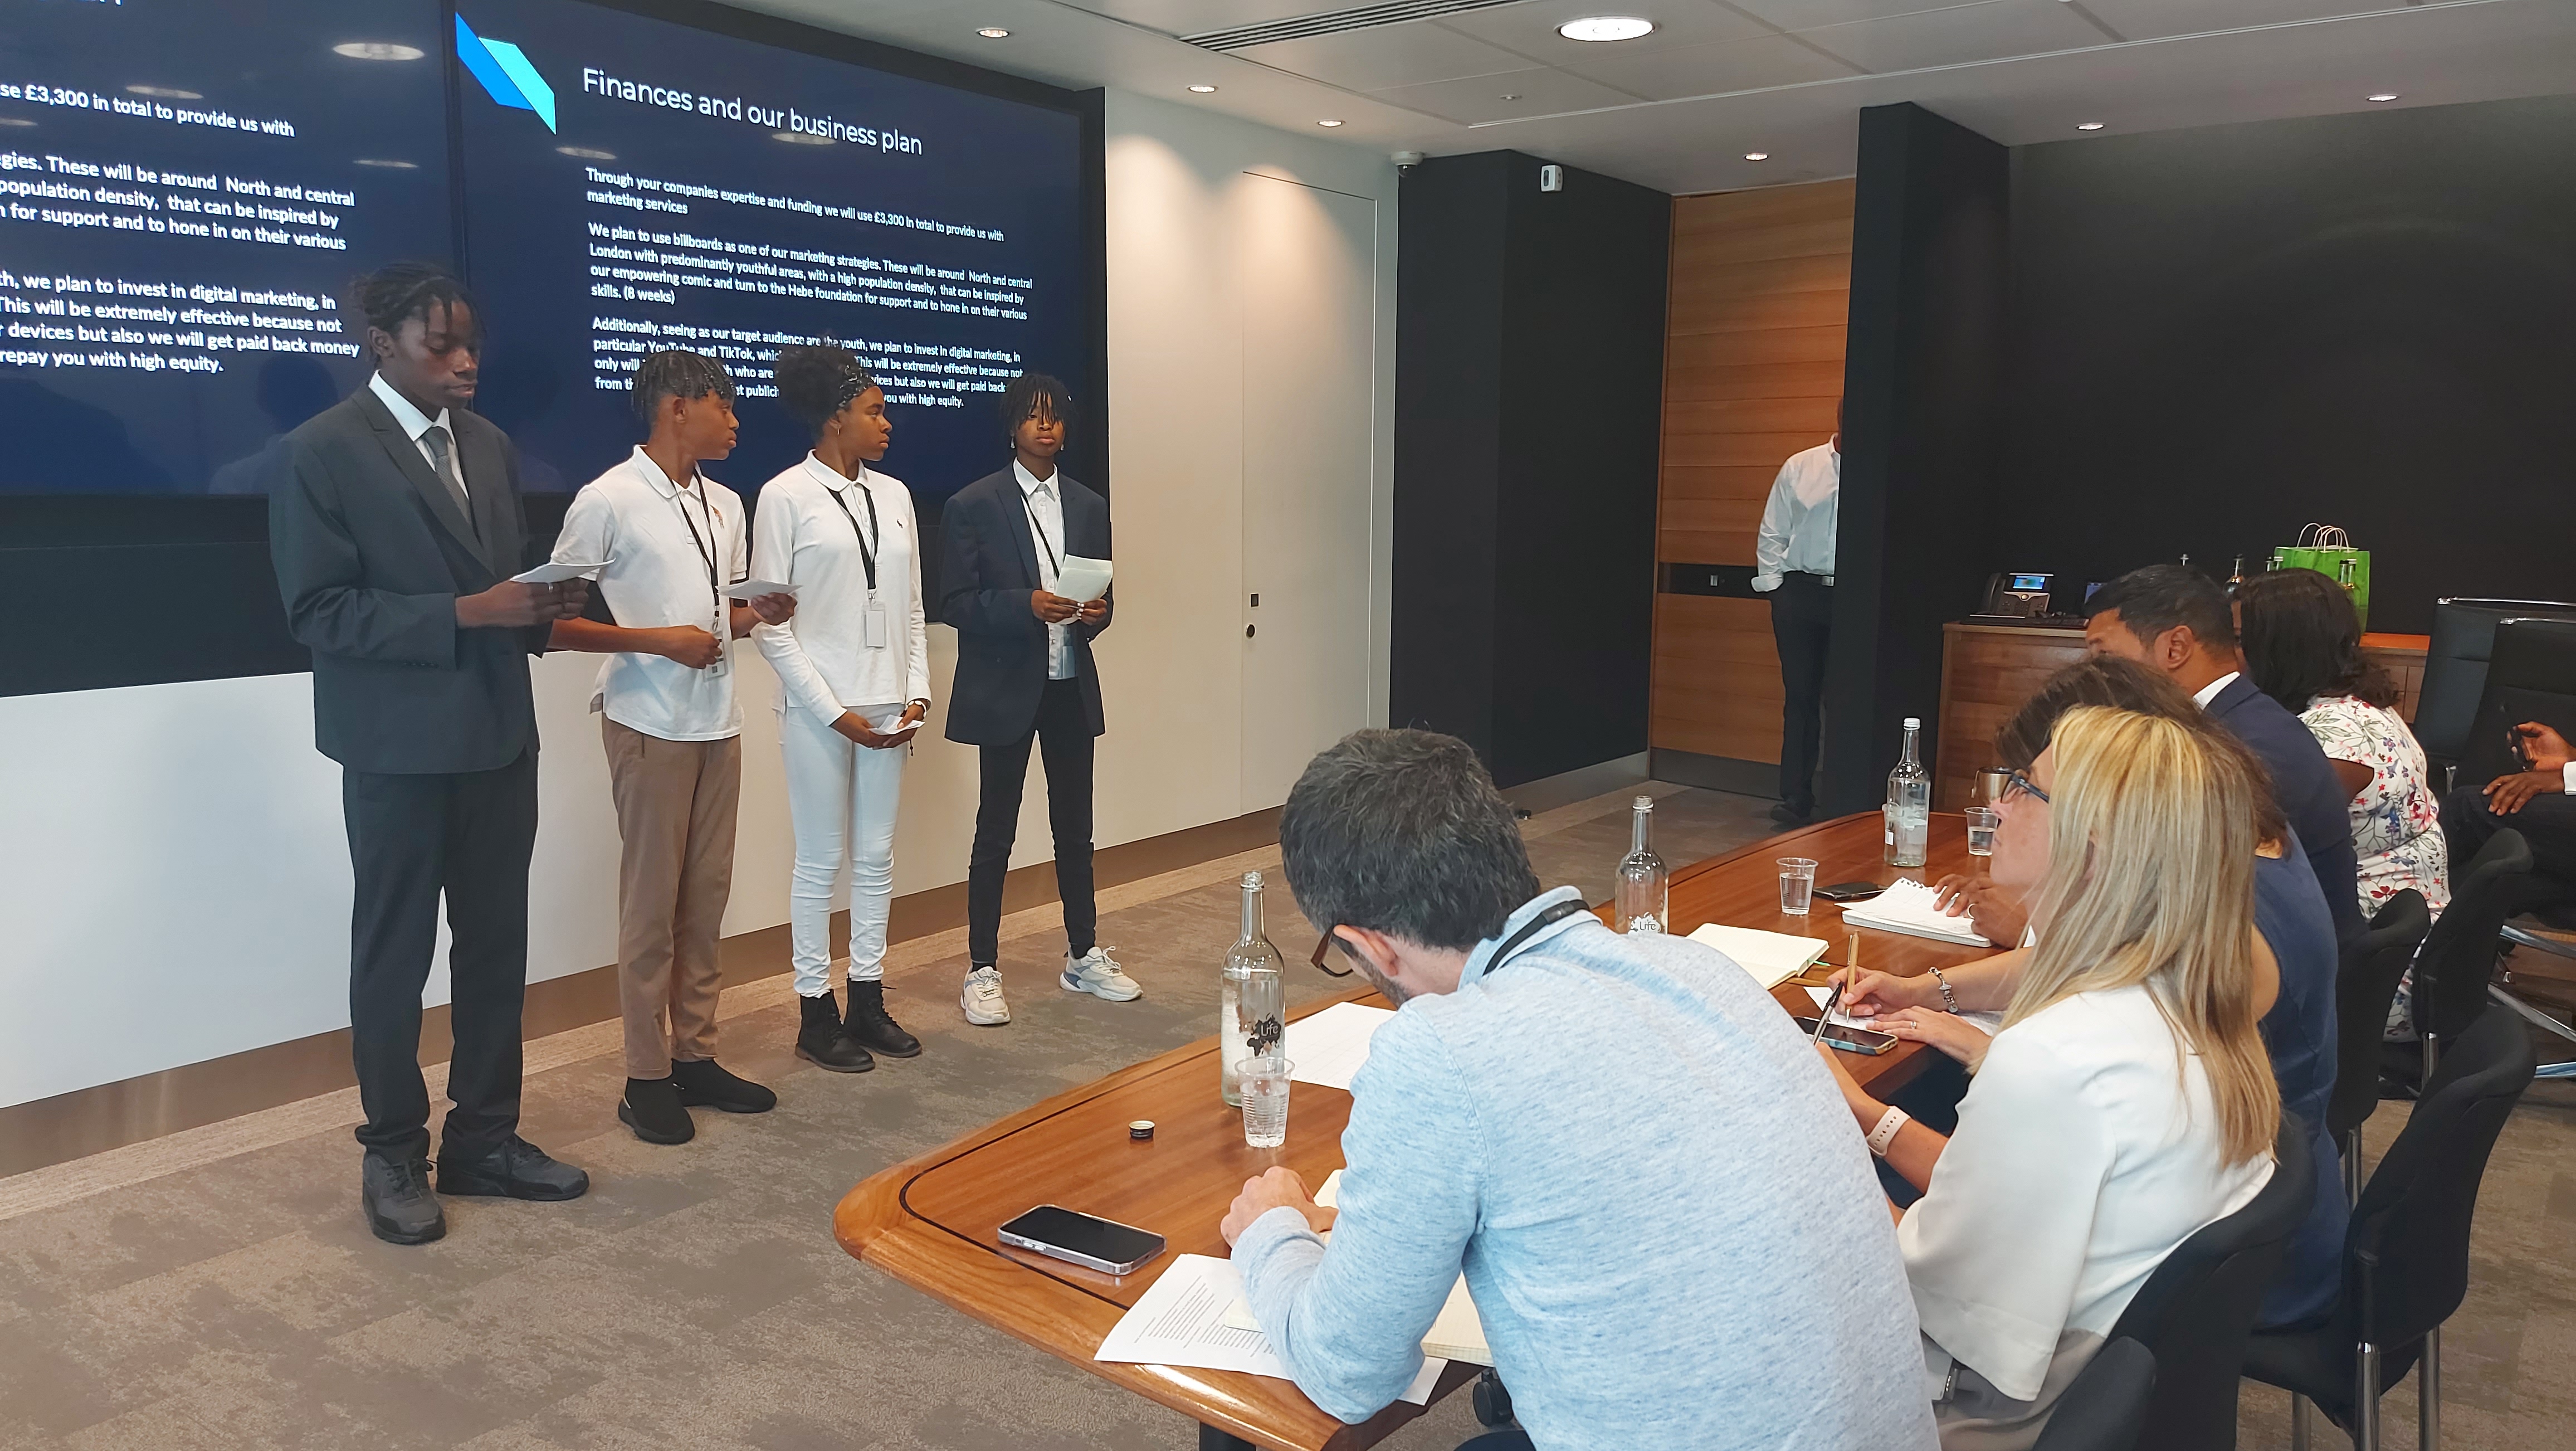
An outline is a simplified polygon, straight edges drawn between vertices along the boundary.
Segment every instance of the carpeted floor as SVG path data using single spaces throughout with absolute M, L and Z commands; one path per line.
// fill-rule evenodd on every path
M 749 1119 L 702 1113 L 697 1142 L 676 1149 L 642 1145 L 613 1121 L 620 1076 L 610 1024 L 531 1044 L 526 1133 L 594 1175 L 593 1194 L 568 1206 L 448 1200 L 449 1238 L 404 1250 L 372 1240 L 357 1213 L 353 1096 L 343 1093 L 0 1181 L 0 1447 L 953 1448 L 1184 1448 L 1194 1443 L 1184 1420 L 974 1323 L 848 1259 L 829 1237 L 831 1206 L 862 1177 L 1046 1095 L 1206 1034 L 1213 1016 L 1216 968 L 1235 931 L 1235 873 L 1276 860 L 1257 851 L 1106 892 L 1102 933 L 1147 992 L 1124 1006 L 1061 992 L 1047 967 L 1060 942 L 1050 908 L 1017 915 L 1005 926 L 1005 971 L 1016 1021 L 1004 1029 L 968 1029 L 956 1013 L 959 933 L 903 944 L 891 958 L 890 1000 L 928 1045 L 922 1058 L 842 1078 L 789 1057 L 795 1011 L 779 976 L 727 990 L 723 1060 L 782 1091 L 778 1111 Z M 2508 1127 L 2481 1202 L 2472 1297 L 2450 1331 L 2446 1443 L 2458 1451 L 2560 1444 L 2576 1414 L 2576 1089 L 2543 1083 Z M 1539 875 L 1603 898 L 1628 831 L 1623 793 L 1544 813 L 1528 824 Z M 1677 865 L 1766 835 L 1765 801 L 1659 786 L 1658 848 Z M 1446 1451 L 1476 1429 L 1459 1395 L 1384 1444 L 1407 1451 Z M 2244 1445 L 2287 1445 L 2282 1398 L 2256 1387 L 2246 1397 Z M 1301 964 L 1313 933 L 1275 891 L 1269 935 Z M 2391 1446 L 2412 1436 L 2411 1390 L 2387 1401 Z M 2384 1147 L 2404 1109 L 2391 1103 L 2372 1124 L 2371 1143 Z M 1298 999 L 1334 989 L 1300 965 L 1290 979 Z

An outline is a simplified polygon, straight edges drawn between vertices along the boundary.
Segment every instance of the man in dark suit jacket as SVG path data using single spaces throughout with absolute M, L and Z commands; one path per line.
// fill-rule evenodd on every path
M 357 299 L 378 369 L 370 384 L 292 431 L 269 489 L 272 556 L 293 635 L 313 652 L 317 748 L 344 766 L 344 812 L 354 874 L 351 963 L 353 1056 L 364 1108 L 362 1202 L 377 1237 L 410 1245 L 440 1238 L 445 1220 L 428 1181 L 428 1096 L 418 1063 L 419 1027 L 443 892 L 451 934 L 453 1049 L 437 1191 L 558 1201 L 582 1194 L 588 1179 L 517 1137 L 529 869 L 537 820 L 536 731 L 526 657 L 542 651 L 553 621 L 583 608 L 584 586 L 511 583 L 527 552 L 515 450 L 504 433 L 469 411 L 481 344 L 480 320 L 461 284 L 432 268 L 398 263 L 363 281 Z
M 1003 890 L 1033 740 L 1039 747 L 1047 777 L 1056 874 L 1068 938 L 1060 985 L 1111 1001 L 1133 1001 L 1142 992 L 1097 943 L 1092 860 L 1093 740 L 1106 730 L 1091 641 L 1111 623 L 1109 598 L 1080 602 L 1052 593 L 1067 557 L 1109 558 L 1110 524 L 1105 499 L 1062 474 L 1055 464 L 1068 428 L 1071 399 L 1061 383 L 1043 375 L 1023 375 L 1002 396 L 1002 421 L 1015 453 L 1012 465 L 961 489 L 944 507 L 940 618 L 960 631 L 959 649 L 946 726 L 947 739 L 979 747 L 981 790 L 968 881 L 969 968 L 960 1003 L 971 1024 L 994 1025 L 1009 1021 L 998 972 L 998 932 Z
M 2221 587 L 2186 566 L 2170 563 L 2137 569 L 2102 587 L 2087 604 L 2086 642 L 2096 651 L 2139 661 L 2163 671 L 2265 763 L 2277 801 L 2295 832 L 2334 917 L 2338 936 L 2347 941 L 2362 930 L 2347 793 L 2307 726 L 2242 675 L 2232 604 Z

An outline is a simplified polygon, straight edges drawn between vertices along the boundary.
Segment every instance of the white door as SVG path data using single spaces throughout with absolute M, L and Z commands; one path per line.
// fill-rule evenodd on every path
M 1370 535 L 1376 302 L 1372 291 L 1377 222 L 1376 201 L 1247 172 L 1237 190 L 1239 248 L 1243 282 L 1243 637 L 1241 778 L 1244 810 L 1280 804 L 1313 754 L 1367 723 L 1372 561 Z

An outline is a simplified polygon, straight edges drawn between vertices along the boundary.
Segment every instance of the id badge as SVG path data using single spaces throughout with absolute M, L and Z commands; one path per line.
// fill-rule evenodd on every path
M 882 605 L 870 604 L 863 612 L 863 643 L 869 648 L 885 648 L 889 642 L 889 627 L 888 612 Z
M 710 677 L 720 677 L 728 672 L 730 663 L 729 642 L 730 632 L 730 622 L 725 613 L 721 612 L 715 618 L 715 622 L 711 632 L 718 643 L 718 652 L 714 662 L 706 672 Z

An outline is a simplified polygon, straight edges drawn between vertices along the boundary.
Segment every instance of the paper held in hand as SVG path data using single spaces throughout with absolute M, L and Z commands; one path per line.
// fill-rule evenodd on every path
M 1063 559 L 1062 567 L 1052 593 L 1082 604 L 1100 598 L 1112 584 L 1113 570 L 1111 561 L 1067 554 Z
M 613 561 L 605 560 L 593 563 L 561 562 L 552 561 L 512 576 L 513 582 L 532 584 L 555 583 L 577 578 L 593 579 Z
M 1430 1364 L 1438 1364 L 1452 1359 L 1490 1366 L 1495 1362 L 1466 1281 L 1461 1274 L 1419 1345 Z M 1246 1301 L 1238 1294 L 1226 1307 L 1220 1323 L 1231 1329 L 1259 1332 L 1258 1322 Z M 1315 1192 L 1315 1202 L 1319 1208 L 1337 1208 L 1342 1171 L 1336 1169 Z
M 730 586 L 725 592 L 728 598 L 747 602 L 760 596 L 779 594 L 794 596 L 800 588 L 798 584 L 756 579 L 747 579 Z

